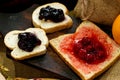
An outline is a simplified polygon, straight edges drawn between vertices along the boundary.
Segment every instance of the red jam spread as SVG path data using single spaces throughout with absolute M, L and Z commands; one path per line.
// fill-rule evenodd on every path
M 107 56 L 107 53 L 103 44 L 101 44 L 97 38 L 95 37 L 97 36 L 93 36 L 91 37 L 84 37 L 80 40 L 75 40 L 73 44 L 74 44 L 73 47 L 73 51 L 76 57 L 77 57 L 88 63 L 97 63 L 101 62 L 105 60 Z
M 107 59 L 109 59 L 111 55 L 110 53 L 112 52 L 113 48 L 111 44 L 106 41 L 107 39 L 107 35 L 102 32 L 102 31 L 98 29 L 92 28 L 82 27 L 84 28 L 80 28 L 80 31 L 78 31 L 75 33 L 71 35 L 65 37 L 61 42 L 60 46 L 60 50 L 66 54 L 68 54 L 71 61 L 73 65 L 75 65 L 76 68 L 83 68 L 81 69 L 85 71 L 85 73 L 89 73 L 91 70 L 95 70 L 94 71 L 99 69 L 98 65 L 96 64 L 99 64 Z

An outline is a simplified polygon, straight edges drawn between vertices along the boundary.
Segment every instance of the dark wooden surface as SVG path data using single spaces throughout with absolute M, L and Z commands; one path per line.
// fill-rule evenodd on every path
M 22 61 L 17 61 L 13 60 L 15 63 L 16 69 L 18 74 L 18 72 L 22 73 L 19 71 L 25 72 L 23 71 L 24 69 L 25 68 L 24 66 L 23 70 L 18 70 L 17 68 L 20 68 L 20 65 L 22 69 L 23 66 L 22 67 L 21 63 L 26 65 L 37 69 L 40 70 L 42 69 L 42 73 L 43 71 L 46 72 L 42 74 L 46 74 L 50 73 L 52 73 L 48 75 L 50 76 L 54 76 L 53 75 L 58 78 L 63 79 L 72 79 L 79 80 L 80 78 L 65 64 L 54 51 L 49 45 L 46 55 L 36 57 Z M 0 15 L 0 22 L 1 26 L 0 27 L 0 31 L 5 37 L 6 33 L 12 30 L 16 30 L 15 29 L 19 30 L 23 30 L 33 26 L 31 20 L 32 22 L 31 16 L 32 18 L 32 13 L 35 8 L 39 6 L 38 4 L 33 4 L 32 6 L 24 10 L 18 12 L 6 13 L 1 12 Z M 47 34 L 48 38 L 51 39 L 65 33 L 70 33 L 74 32 L 75 28 L 76 28 L 80 21 L 75 19 L 75 18 L 72 17 L 72 19 L 77 23 L 73 24 L 72 28 L 65 30 L 64 30 L 50 34 Z M 10 53 L 7 49 L 7 57 L 12 59 L 9 55 Z M 25 67 L 27 68 L 26 70 L 29 70 L 29 68 Z M 19 76 L 19 74 L 16 75 Z M 19 64 L 19 67 L 18 66 Z

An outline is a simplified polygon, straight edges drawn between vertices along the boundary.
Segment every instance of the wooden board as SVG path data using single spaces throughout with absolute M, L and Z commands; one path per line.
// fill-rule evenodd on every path
M 36 57 L 22 61 L 19 61 L 27 65 L 29 65 L 39 69 L 39 68 L 50 71 L 51 72 L 52 72 L 65 77 L 69 79 L 76 80 L 80 80 L 80 78 L 65 64 L 61 59 L 54 51 L 51 47 L 52 46 L 49 46 L 47 51 L 46 55 Z M 0 13 L 0 33 L 1 31 L 4 36 L 5 36 L 6 33 L 12 30 L 18 29 L 21 30 L 26 29 L 30 27 L 33 27 L 31 20 L 31 16 L 33 11 L 38 5 L 34 4 L 36 5 L 34 5 L 27 9 L 26 10 L 15 13 Z M 67 29 L 57 32 L 49 34 L 47 34 L 48 38 L 51 39 L 58 36 L 62 34 L 71 33 L 75 32 L 75 31 L 77 27 L 80 23 L 81 22 L 80 20 L 75 18 L 76 17 L 71 16 L 72 20 L 73 18 L 74 23 L 72 27 L 72 28 Z M 110 27 L 102 26 L 104 25 L 99 25 L 102 29 L 112 37 L 111 34 L 111 29 Z M 103 80 L 101 79 L 107 80 L 106 77 L 102 78 L 101 77 L 101 76 L 96 79 L 97 80 L 99 79 Z M 9 53 L 10 52 L 6 53 L 9 54 Z M 115 80 L 117 80 L 116 78 Z

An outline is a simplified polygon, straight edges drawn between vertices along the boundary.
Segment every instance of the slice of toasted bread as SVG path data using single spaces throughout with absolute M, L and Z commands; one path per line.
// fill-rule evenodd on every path
M 66 8 L 67 7 L 62 4 L 57 2 L 53 2 L 55 3 L 50 3 L 43 5 L 39 7 L 34 10 L 32 16 L 32 20 L 34 27 L 40 28 L 44 29 L 46 33 L 52 33 L 56 31 L 62 30 L 63 29 L 72 27 L 73 21 L 72 20 L 68 15 L 68 9 Z M 46 20 L 40 20 L 39 17 L 39 13 L 42 7 L 43 8 L 47 6 L 50 6 L 56 9 L 62 9 L 64 13 L 65 17 L 65 19 L 63 21 L 59 22 L 54 22 L 49 20 L 45 21 Z
M 4 39 L 4 42 L 7 47 L 12 50 L 11 53 L 11 55 L 14 59 L 21 60 L 29 58 L 36 56 L 45 54 L 48 46 L 49 44 L 48 39 L 46 35 L 45 31 L 39 28 L 29 28 L 25 30 L 20 30 L 22 31 L 18 30 L 14 30 L 7 33 Z M 30 32 L 34 34 L 35 34 L 36 37 L 40 40 L 41 40 L 41 44 L 37 46 L 35 46 L 35 48 L 30 52 L 25 51 L 19 48 L 18 45 L 18 40 L 19 42 L 18 35 L 20 33 L 24 33 L 25 32 Z
M 109 36 L 98 27 L 94 24 L 93 23 L 88 21 L 85 21 L 81 23 L 78 27 L 75 33 L 73 34 L 65 34 L 58 37 L 50 40 L 50 44 L 53 48 L 63 60 L 66 64 L 68 64 L 69 67 L 72 68 L 73 71 L 77 73 L 76 74 L 82 78 L 82 80 L 91 80 L 93 79 L 102 73 L 106 70 L 119 58 L 120 54 L 120 46 L 115 43 Z M 72 54 L 76 54 L 71 50 L 73 50 L 72 46 L 68 46 L 68 44 L 71 45 L 73 44 L 69 44 L 72 39 L 74 40 L 81 39 L 85 36 L 93 36 L 91 35 L 92 33 L 96 35 L 97 35 L 97 37 L 102 44 L 104 44 L 104 45 L 106 49 L 106 51 L 108 55 L 105 60 L 97 64 L 91 64 L 86 62 Z M 76 35 L 78 32 L 79 34 L 76 37 Z M 65 48 L 67 49 L 62 49 L 64 48 Z M 75 37 L 74 39 L 72 38 Z M 62 45 L 62 48 L 61 47 Z

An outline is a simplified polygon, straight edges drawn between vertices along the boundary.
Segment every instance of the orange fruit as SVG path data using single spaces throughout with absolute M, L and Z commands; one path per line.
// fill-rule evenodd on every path
M 120 15 L 118 15 L 115 19 L 112 26 L 112 34 L 115 41 L 119 44 L 120 44 Z

